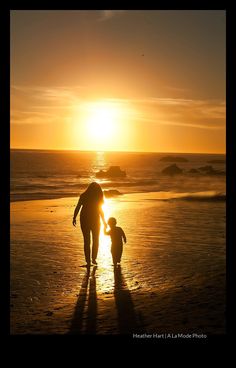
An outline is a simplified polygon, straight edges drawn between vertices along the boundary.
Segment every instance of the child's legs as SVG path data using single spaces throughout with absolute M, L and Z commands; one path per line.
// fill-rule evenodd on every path
M 123 245 L 120 245 L 117 250 L 117 262 L 120 263 L 123 251 Z
M 112 258 L 114 266 L 115 265 L 117 264 L 117 260 L 116 256 L 112 253 Z
M 121 258 L 123 249 L 122 245 L 118 244 L 118 246 L 116 243 L 115 247 L 113 244 L 111 250 L 113 261 L 114 264 L 119 263 L 120 263 Z
M 111 249 L 111 253 L 114 266 L 117 262 L 116 257 L 116 252 L 114 247 L 112 244 Z

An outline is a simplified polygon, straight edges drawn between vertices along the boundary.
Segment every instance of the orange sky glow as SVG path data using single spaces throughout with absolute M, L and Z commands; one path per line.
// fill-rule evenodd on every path
M 119 151 L 225 153 L 225 109 L 225 11 L 46 11 L 37 11 L 11 11 L 11 148 Z

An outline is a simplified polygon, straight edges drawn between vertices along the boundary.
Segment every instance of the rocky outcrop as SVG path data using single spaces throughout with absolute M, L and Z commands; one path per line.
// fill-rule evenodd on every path
M 208 161 L 208 163 L 219 164 L 225 164 L 225 160 L 221 159 L 216 159 Z
M 199 170 L 193 168 L 189 170 L 188 173 L 193 174 L 200 174 Z
M 113 178 L 122 177 L 126 177 L 126 172 L 121 170 L 119 166 L 112 166 L 106 171 L 100 170 L 100 171 L 96 173 L 96 177 L 99 178 Z
M 115 197 L 123 194 L 121 193 L 117 190 L 104 190 L 103 192 L 106 198 L 110 198 Z
M 210 165 L 206 165 L 208 166 L 199 167 L 198 169 L 200 172 L 205 174 L 206 175 L 225 175 L 225 172 L 223 171 L 216 170 Z
M 162 170 L 162 173 L 168 175 L 176 175 L 184 173 L 182 172 L 184 171 L 175 164 L 173 164 L 169 166 Z
M 160 161 L 169 162 L 188 162 L 188 160 L 186 158 L 178 156 L 165 156 L 161 158 Z

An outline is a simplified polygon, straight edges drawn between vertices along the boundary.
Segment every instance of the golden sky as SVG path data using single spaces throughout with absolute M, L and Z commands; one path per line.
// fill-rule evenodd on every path
M 39 11 L 22 11 L 11 11 L 11 148 L 136 151 L 165 152 L 196 152 L 225 153 L 225 11 L 219 11 Z

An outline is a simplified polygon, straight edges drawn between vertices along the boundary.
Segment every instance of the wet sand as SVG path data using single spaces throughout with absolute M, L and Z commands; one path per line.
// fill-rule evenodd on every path
M 107 200 L 105 206 L 106 219 L 111 215 L 118 219 L 118 225 L 122 227 L 126 233 L 128 241 L 124 248 L 121 267 L 114 270 L 110 250 L 110 239 L 101 233 L 100 244 L 97 267 L 91 267 L 89 273 L 84 266 L 83 241 L 79 226 L 72 227 L 72 218 L 77 199 L 73 198 L 19 202 L 11 202 L 11 334 L 113 334 L 192 333 L 212 335 L 225 333 L 225 202 L 208 203 L 204 201 L 197 202 L 156 200 L 156 194 L 140 194 L 126 195 Z

